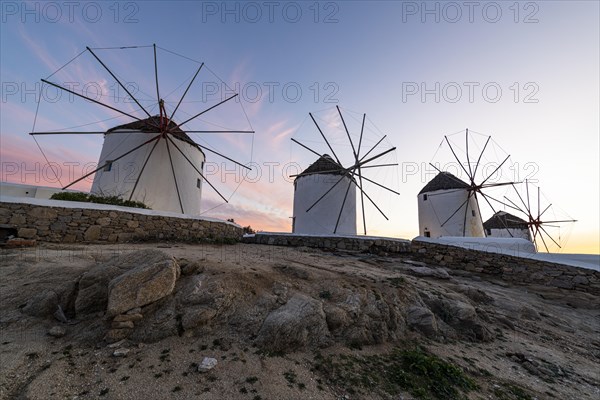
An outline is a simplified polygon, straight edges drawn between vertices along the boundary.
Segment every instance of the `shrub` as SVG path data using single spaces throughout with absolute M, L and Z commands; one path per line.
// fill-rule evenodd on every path
M 101 204 L 107 204 L 127 207 L 149 209 L 144 203 L 137 201 L 124 200 L 118 196 L 102 196 L 79 192 L 60 192 L 52 195 L 49 199 L 58 200 L 82 202 L 87 202 Z

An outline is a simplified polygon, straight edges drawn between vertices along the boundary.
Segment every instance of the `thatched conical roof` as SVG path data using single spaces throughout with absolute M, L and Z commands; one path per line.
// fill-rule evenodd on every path
M 441 172 L 432 179 L 432 180 L 423 187 L 419 194 L 431 192 L 439 190 L 466 189 L 470 187 L 469 185 L 455 176 L 450 173 L 446 172 Z

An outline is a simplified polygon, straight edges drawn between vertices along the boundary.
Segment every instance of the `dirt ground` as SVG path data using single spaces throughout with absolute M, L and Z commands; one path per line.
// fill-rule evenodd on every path
M 225 245 L 147 243 L 120 245 L 58 245 L 42 244 L 35 248 L 0 250 L 0 398 L 5 399 L 325 399 L 418 399 L 407 391 L 391 392 L 361 386 L 360 382 L 345 382 L 316 367 L 322 357 L 357 361 L 350 368 L 361 374 L 361 360 L 367 357 L 388 354 L 395 348 L 417 343 L 430 353 L 459 367 L 477 383 L 477 388 L 463 395 L 471 399 L 600 399 L 600 299 L 564 290 L 525 286 L 513 286 L 471 273 L 448 270 L 449 280 L 431 276 L 416 276 L 410 272 L 410 255 L 389 256 L 243 244 Z M 490 341 L 441 340 L 407 329 L 404 337 L 366 346 L 351 346 L 340 340 L 319 349 L 309 347 L 289 352 L 270 354 L 256 347 L 252 340 L 256 332 L 239 331 L 235 336 L 221 325 L 194 335 L 171 336 L 154 343 L 125 342 L 128 353 L 125 357 L 114 357 L 115 348 L 100 340 L 95 343 L 80 339 L 91 326 L 90 320 L 68 322 L 66 336 L 56 338 L 47 334 L 50 328 L 60 323 L 52 318 L 31 317 L 22 312 L 23 305 L 40 291 L 71 283 L 97 263 L 124 252 L 158 248 L 180 259 L 202 263 L 213 277 L 227 277 L 241 284 L 234 293 L 239 297 L 242 290 L 270 292 L 278 281 L 284 282 L 290 290 L 313 295 L 338 290 L 360 290 L 365 287 L 397 292 L 442 293 L 452 297 L 459 288 L 467 287 L 485 293 L 490 299 L 477 305 L 477 310 L 488 316 L 485 324 L 494 337 Z M 197 372 L 197 365 L 205 356 L 217 359 L 219 364 L 208 373 Z M 282 275 L 282 267 L 293 267 L 296 276 Z M 391 288 L 389 282 L 402 282 Z

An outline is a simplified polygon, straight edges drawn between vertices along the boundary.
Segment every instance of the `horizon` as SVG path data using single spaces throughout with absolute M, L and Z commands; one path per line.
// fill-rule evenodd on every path
M 381 162 L 398 163 L 397 169 L 373 172 L 373 176 L 401 193 L 397 197 L 375 187 L 367 191 L 390 217 L 388 222 L 372 209 L 367 210 L 368 235 L 411 239 L 418 235 L 417 194 L 437 172 L 429 162 L 465 180 L 464 172 L 443 141 L 447 134 L 463 161 L 467 159 L 463 144 L 465 128 L 474 136 L 471 156 L 480 152 L 488 135 L 495 143 L 484 151 L 481 170 L 492 171 L 510 154 L 497 181 L 527 181 L 542 192 L 540 209 L 551 203 L 556 213 L 579 221 L 558 231 L 563 253 L 600 254 L 599 181 L 600 37 L 597 17 L 600 7 L 596 2 L 545 2 L 485 3 L 474 10 L 460 3 L 380 2 L 371 7 L 372 2 L 281 3 L 207 2 L 159 2 L 77 3 L 70 8 L 59 3 L 3 2 L 1 32 L 2 117 L 0 124 L 0 155 L 2 159 L 2 181 L 56 187 L 62 186 L 47 167 L 47 161 L 58 164 L 66 178 L 76 178 L 98 161 L 103 135 L 29 138 L 32 125 L 39 131 L 81 126 L 100 132 L 129 121 L 89 103 L 41 89 L 40 78 L 52 75 L 52 82 L 68 83 L 78 90 L 96 90 L 111 104 L 143 115 L 87 52 L 76 58 L 88 46 L 138 93 L 152 115 L 157 114 L 151 44 L 159 46 L 157 56 L 161 94 L 168 93 L 167 113 L 171 113 L 200 61 L 207 65 L 199 75 L 201 89 L 191 92 L 175 121 L 202 110 L 237 91 L 240 97 L 186 130 L 207 126 L 255 130 L 254 135 L 190 135 L 194 140 L 254 167 L 248 176 L 217 157 L 207 160 L 210 174 L 232 201 L 219 205 L 214 193 L 203 188 L 204 215 L 226 219 L 263 231 L 291 231 L 293 184 L 288 176 L 306 169 L 317 157 L 291 142 L 290 138 L 309 141 L 323 153 L 328 152 L 308 114 L 313 113 L 341 154 L 352 154 L 334 108 L 340 106 L 354 140 L 358 138 L 361 114 L 367 114 L 366 144 L 387 135 L 386 146 L 398 148 Z M 151 46 L 134 50 L 97 48 L 134 45 Z M 169 30 L 155 28 L 173 19 L 181 22 Z M 515 196 L 511 189 L 501 190 L 497 196 Z M 91 179 L 73 188 L 89 190 Z M 491 210 L 485 210 L 484 221 L 492 216 Z M 496 208 L 520 216 L 510 208 Z M 361 230 L 361 216 L 357 214 L 357 227 Z

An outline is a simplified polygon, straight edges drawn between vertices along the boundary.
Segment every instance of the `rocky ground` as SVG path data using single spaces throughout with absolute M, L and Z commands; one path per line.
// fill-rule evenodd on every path
M 572 291 L 531 286 L 512 286 L 472 273 L 426 265 L 408 255 L 385 255 L 241 244 L 227 246 L 179 244 L 91 245 L 44 245 L 27 249 L 0 252 L 0 398 L 6 399 L 409 399 L 598 399 L 600 395 L 600 298 Z

